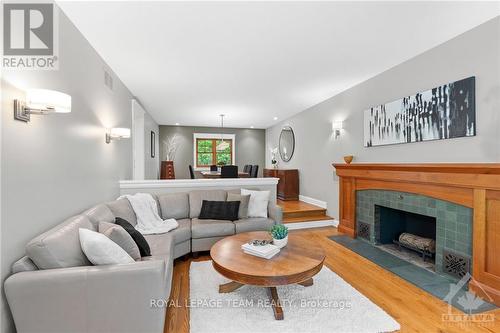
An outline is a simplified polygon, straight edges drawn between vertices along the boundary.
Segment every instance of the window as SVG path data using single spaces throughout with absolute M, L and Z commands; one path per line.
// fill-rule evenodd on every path
M 224 134 L 224 142 L 228 142 L 228 146 L 222 150 L 217 150 L 217 146 L 221 143 L 221 134 L 208 134 L 194 133 L 194 140 L 195 145 L 194 150 L 194 159 L 196 168 L 207 168 L 212 165 L 230 165 L 234 164 L 234 135 Z

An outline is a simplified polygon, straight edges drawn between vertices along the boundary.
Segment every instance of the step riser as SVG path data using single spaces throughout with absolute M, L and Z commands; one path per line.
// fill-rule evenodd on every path
M 320 216 L 303 217 L 299 218 L 285 218 L 283 219 L 283 223 L 298 223 L 305 222 L 314 221 L 331 220 L 332 218 L 328 216 L 324 215 Z
M 284 212 L 283 215 L 284 219 L 286 217 L 306 217 L 315 216 L 326 215 L 326 210 L 324 209 L 320 209 L 316 210 L 301 211 L 293 212 Z

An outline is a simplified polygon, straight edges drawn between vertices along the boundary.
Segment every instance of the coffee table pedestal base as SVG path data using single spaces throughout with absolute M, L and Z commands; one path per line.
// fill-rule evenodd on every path
M 284 320 L 284 315 L 281 303 L 276 287 L 267 287 L 269 291 L 274 314 L 276 320 Z M 219 293 L 229 293 L 234 291 L 245 285 L 238 282 L 232 281 L 227 283 L 219 285 Z M 313 285 L 313 279 L 311 278 L 304 281 L 297 283 L 303 286 L 308 287 Z

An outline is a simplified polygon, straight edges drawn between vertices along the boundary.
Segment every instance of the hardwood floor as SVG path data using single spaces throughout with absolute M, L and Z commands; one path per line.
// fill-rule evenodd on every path
M 355 288 L 383 309 L 400 323 L 402 332 L 463 332 L 468 333 L 479 332 L 500 332 L 500 309 L 489 312 L 495 315 L 495 321 L 486 327 L 476 323 L 466 325 L 450 324 L 442 321 L 442 314 L 449 313 L 447 304 L 404 280 L 327 238 L 332 235 L 338 234 L 337 229 L 330 227 L 326 228 L 308 229 L 290 231 L 294 233 L 302 233 L 322 246 L 326 253 L 325 265 L 335 272 Z M 205 254 L 197 259 L 177 260 L 174 267 L 171 297 L 171 303 L 179 305 L 167 308 L 167 317 L 165 327 L 165 332 L 174 333 L 189 333 L 189 308 L 184 306 L 189 296 L 189 267 L 191 261 L 199 261 L 210 260 L 209 254 Z M 453 309 L 452 314 L 462 314 L 457 310 Z

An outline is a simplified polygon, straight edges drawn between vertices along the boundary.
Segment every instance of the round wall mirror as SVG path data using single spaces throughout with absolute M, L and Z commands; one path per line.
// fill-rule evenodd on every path
M 279 151 L 281 158 L 284 162 L 286 162 L 290 161 L 293 155 L 295 147 L 295 140 L 294 133 L 291 127 L 290 126 L 286 126 L 282 128 L 279 139 Z

